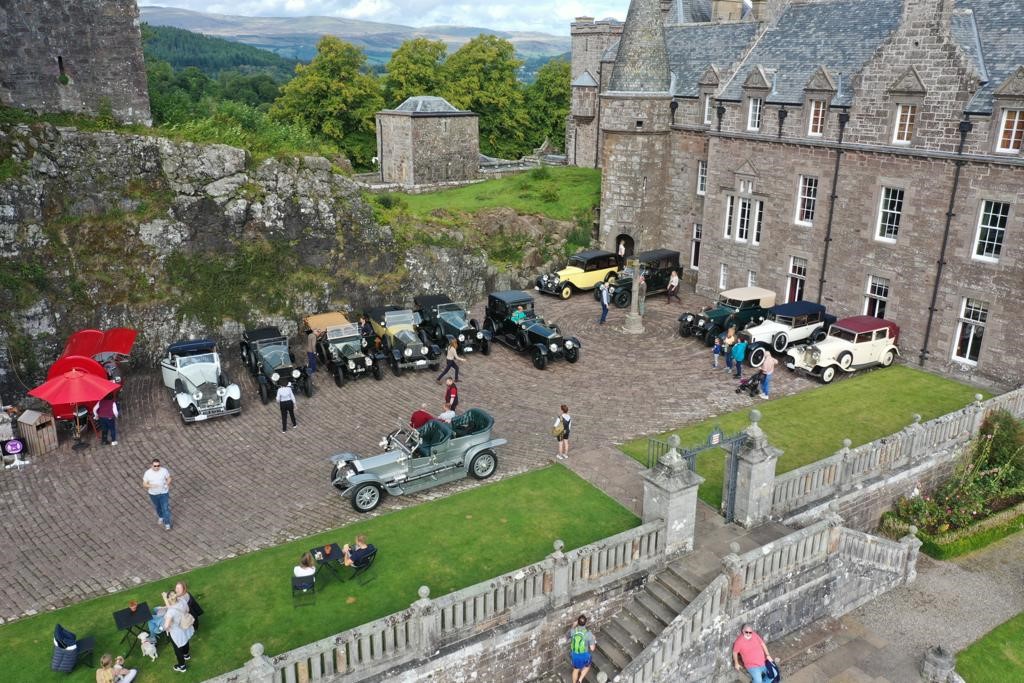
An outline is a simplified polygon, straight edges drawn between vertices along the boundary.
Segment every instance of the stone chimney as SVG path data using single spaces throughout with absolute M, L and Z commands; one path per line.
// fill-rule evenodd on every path
M 749 18 L 754 21 L 766 21 L 768 18 L 768 0 L 750 0 L 751 8 Z
M 742 0 L 712 0 L 712 21 L 717 22 L 727 22 L 738 21 L 742 18 L 743 8 L 743 4 Z

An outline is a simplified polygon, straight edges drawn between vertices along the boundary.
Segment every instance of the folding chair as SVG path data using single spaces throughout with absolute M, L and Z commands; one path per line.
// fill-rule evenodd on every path
M 348 580 L 359 578 L 359 584 L 364 585 L 375 579 L 375 575 L 367 577 L 365 574 L 371 567 L 377 555 L 378 549 L 371 545 L 367 546 L 372 550 L 364 559 L 363 562 L 353 567 L 353 571 Z
M 315 575 L 299 577 L 293 575 L 291 580 L 293 603 L 293 608 L 306 604 L 316 604 L 315 579 Z M 304 604 L 303 600 L 308 600 Z
M 95 637 L 89 637 L 80 639 L 72 632 L 57 623 L 53 636 L 54 648 L 51 661 L 51 670 L 63 673 L 72 673 L 78 662 L 87 658 L 90 668 L 93 664 L 92 656 L 95 645 Z

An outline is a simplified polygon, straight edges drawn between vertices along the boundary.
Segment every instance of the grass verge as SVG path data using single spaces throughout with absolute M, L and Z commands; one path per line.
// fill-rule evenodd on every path
M 242 666 L 253 642 L 262 642 L 271 656 L 404 609 L 417 599 L 418 586 L 428 585 L 434 598 L 541 560 L 552 551 L 553 539 L 562 538 L 569 550 L 639 525 L 639 520 L 619 504 L 559 464 L 434 501 L 201 568 L 187 573 L 0 626 L 0 669 L 10 681 L 93 681 L 94 671 L 80 666 L 69 678 L 49 671 L 53 627 L 58 621 L 81 636 L 97 636 L 96 663 L 101 653 L 122 654 L 126 651 L 110 615 L 133 599 L 160 605 L 159 592 L 185 578 L 203 606 L 202 628 L 192 643 L 191 680 L 201 680 Z M 293 607 L 290 589 L 290 571 L 305 550 L 329 541 L 350 542 L 356 533 L 363 533 L 381 550 L 371 571 L 374 579 L 362 587 L 355 582 L 340 583 L 322 573 L 315 605 Z M 146 681 L 178 681 L 171 646 L 161 643 L 159 660 L 143 659 L 137 648 L 128 661 Z
M 754 405 L 763 413 L 761 424 L 771 444 L 785 451 L 776 466 L 776 473 L 781 474 L 831 455 L 841 448 L 843 438 L 849 438 L 855 447 L 896 432 L 912 422 L 913 413 L 921 414 L 923 422 L 966 406 L 978 392 L 987 398 L 989 394 L 964 384 L 905 366 L 894 366 L 887 369 L 862 373 L 830 385 Z M 708 419 L 655 437 L 664 440 L 671 433 L 678 434 L 684 447 L 701 444 L 716 424 L 727 434 L 733 434 L 749 425 L 749 408 Z M 697 472 L 706 479 L 698 492 L 699 498 L 717 509 L 721 504 L 724 475 L 725 451 L 712 449 L 698 455 Z M 621 450 L 645 465 L 647 458 L 647 436 L 622 444 Z
M 1024 680 L 1024 655 L 1021 650 L 1021 643 L 1024 643 L 1024 613 L 1021 613 L 1000 625 L 964 650 L 957 657 L 956 671 L 969 683 L 999 683 Z

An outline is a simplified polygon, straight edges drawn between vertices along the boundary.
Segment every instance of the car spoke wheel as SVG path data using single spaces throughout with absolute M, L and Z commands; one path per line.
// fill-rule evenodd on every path
M 379 362 L 375 362 L 373 370 L 374 378 L 379 381 L 383 379 L 383 371 L 382 367 Z
M 342 387 L 345 381 L 344 373 L 340 367 L 336 366 L 333 373 L 335 382 L 337 387 Z
M 601 297 L 601 291 L 600 287 L 595 287 L 593 290 L 593 296 L 595 300 L 596 301 L 600 301 Z
M 356 488 L 352 495 L 352 506 L 358 512 L 364 513 L 369 512 L 376 508 L 380 503 L 382 499 L 382 491 L 378 485 L 371 483 L 363 483 Z
M 563 300 L 568 300 L 572 295 L 572 287 L 567 284 L 562 287 L 560 291 L 560 295 Z
M 852 354 L 848 351 L 844 351 L 838 356 L 837 360 L 839 367 L 844 370 L 848 370 L 852 365 Z
M 484 450 L 474 456 L 470 464 L 469 472 L 472 477 L 476 479 L 481 480 L 488 478 L 496 471 L 497 463 L 497 456 L 492 450 Z
M 893 364 L 895 356 L 894 351 L 890 350 L 886 352 L 881 361 L 881 365 L 884 367 L 888 367 Z
M 819 328 L 813 332 L 810 338 L 813 343 L 817 343 L 823 341 L 827 336 L 826 332 L 823 328 Z
M 260 381 L 258 388 L 260 399 L 262 404 L 266 405 L 269 401 L 269 389 L 266 383 Z
M 783 353 L 788 346 L 788 338 L 786 334 L 782 332 L 775 335 L 772 341 L 772 348 L 778 353 Z
M 544 370 L 547 364 L 547 358 L 542 352 L 538 351 L 534 351 L 532 359 L 534 366 L 539 370 Z
M 619 290 L 614 296 L 613 302 L 616 307 L 620 308 L 627 308 L 630 304 L 631 292 L 623 290 Z
M 565 350 L 565 357 L 568 363 L 576 363 L 579 359 L 580 352 L 578 348 L 574 346 L 573 348 Z
M 751 367 L 757 368 L 761 366 L 765 359 L 766 349 L 762 346 L 758 346 L 751 351 L 748 360 L 748 365 Z
M 821 374 L 821 379 L 823 383 L 828 384 L 832 382 L 835 378 L 836 374 L 836 368 L 833 366 L 829 366 L 824 369 Z
M 527 336 L 524 331 L 517 336 L 516 340 L 517 350 L 521 352 L 525 351 L 529 346 L 529 341 Z
M 393 372 L 396 377 L 400 377 L 402 372 L 401 364 L 397 361 L 392 362 L 392 368 Z

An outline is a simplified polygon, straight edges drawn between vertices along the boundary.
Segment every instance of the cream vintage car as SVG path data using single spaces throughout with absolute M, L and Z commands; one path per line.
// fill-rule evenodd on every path
M 788 353 L 786 366 L 792 370 L 801 371 L 817 376 L 825 384 L 832 382 L 839 371 L 850 373 L 860 369 L 878 365 L 889 367 L 899 354 L 897 347 L 899 328 L 894 322 L 870 316 L 855 316 L 839 320 L 830 327 L 827 335 L 823 340 L 791 348 Z
M 563 299 L 569 299 L 575 291 L 589 290 L 614 277 L 619 270 L 616 254 L 601 250 L 590 250 L 577 253 L 571 257 L 565 267 L 553 273 L 545 274 L 538 277 L 535 284 L 535 289 L 541 292 L 558 295 Z

